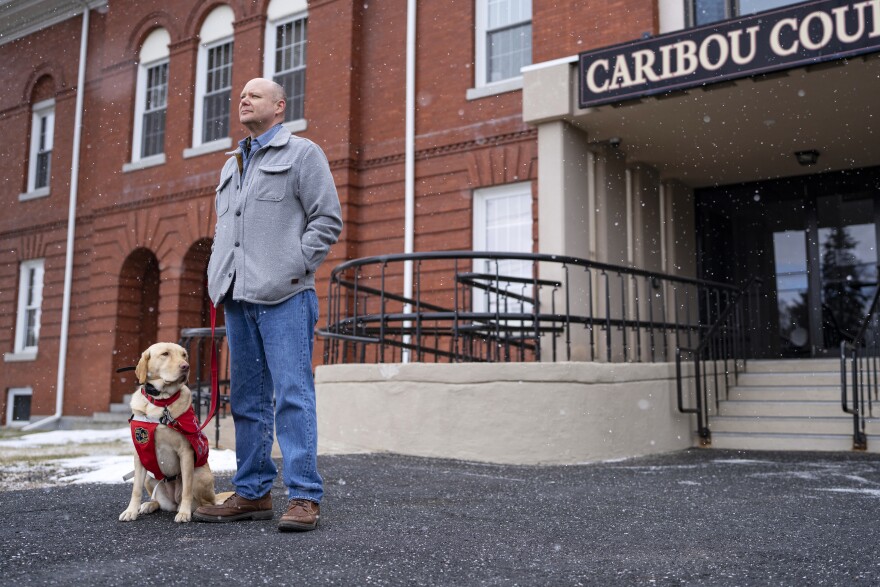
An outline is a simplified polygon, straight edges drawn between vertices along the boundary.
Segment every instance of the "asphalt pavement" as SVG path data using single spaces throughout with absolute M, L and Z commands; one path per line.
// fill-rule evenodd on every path
M 171 513 L 159 512 L 126 524 L 116 519 L 128 502 L 129 485 L 80 485 L 0 492 L 0 584 L 21 587 L 33 585 L 542 585 L 879 585 L 880 579 L 878 548 L 880 512 L 880 455 L 856 453 L 806 453 L 750 452 L 696 449 L 657 456 L 578 466 L 502 466 L 386 455 L 319 456 L 326 492 L 319 529 L 306 533 L 279 533 L 275 527 L 286 503 L 286 492 L 279 483 L 273 490 L 276 520 L 225 524 L 175 524 Z M 217 492 L 231 489 L 228 476 L 217 476 Z

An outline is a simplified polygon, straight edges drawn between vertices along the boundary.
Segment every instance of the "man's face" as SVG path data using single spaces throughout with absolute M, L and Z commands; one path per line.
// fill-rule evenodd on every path
M 272 86 L 262 80 L 251 80 L 245 87 L 241 94 L 239 106 L 239 115 L 241 124 L 250 129 L 267 129 L 273 125 L 277 114 L 284 111 L 284 101 L 278 101 Z

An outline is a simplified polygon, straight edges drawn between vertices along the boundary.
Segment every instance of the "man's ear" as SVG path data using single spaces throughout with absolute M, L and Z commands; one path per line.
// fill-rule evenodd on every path
M 139 384 L 144 384 L 147 380 L 148 368 L 148 364 L 150 359 L 150 355 L 149 350 L 145 350 L 142 354 L 140 359 L 136 367 L 135 371 Z

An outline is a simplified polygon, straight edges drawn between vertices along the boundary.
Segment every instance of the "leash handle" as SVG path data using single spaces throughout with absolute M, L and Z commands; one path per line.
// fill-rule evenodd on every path
M 219 370 L 217 354 L 215 334 L 216 324 L 216 308 L 212 302 L 210 308 L 211 332 L 211 406 L 207 417 L 199 429 L 199 431 L 203 430 L 214 416 L 219 402 Z

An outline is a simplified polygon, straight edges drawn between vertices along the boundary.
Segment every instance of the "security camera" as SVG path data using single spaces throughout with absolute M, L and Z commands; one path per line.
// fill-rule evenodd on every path
M 618 137 L 613 137 L 608 140 L 608 143 L 611 147 L 615 149 L 619 148 L 619 147 L 621 143 L 621 139 Z

